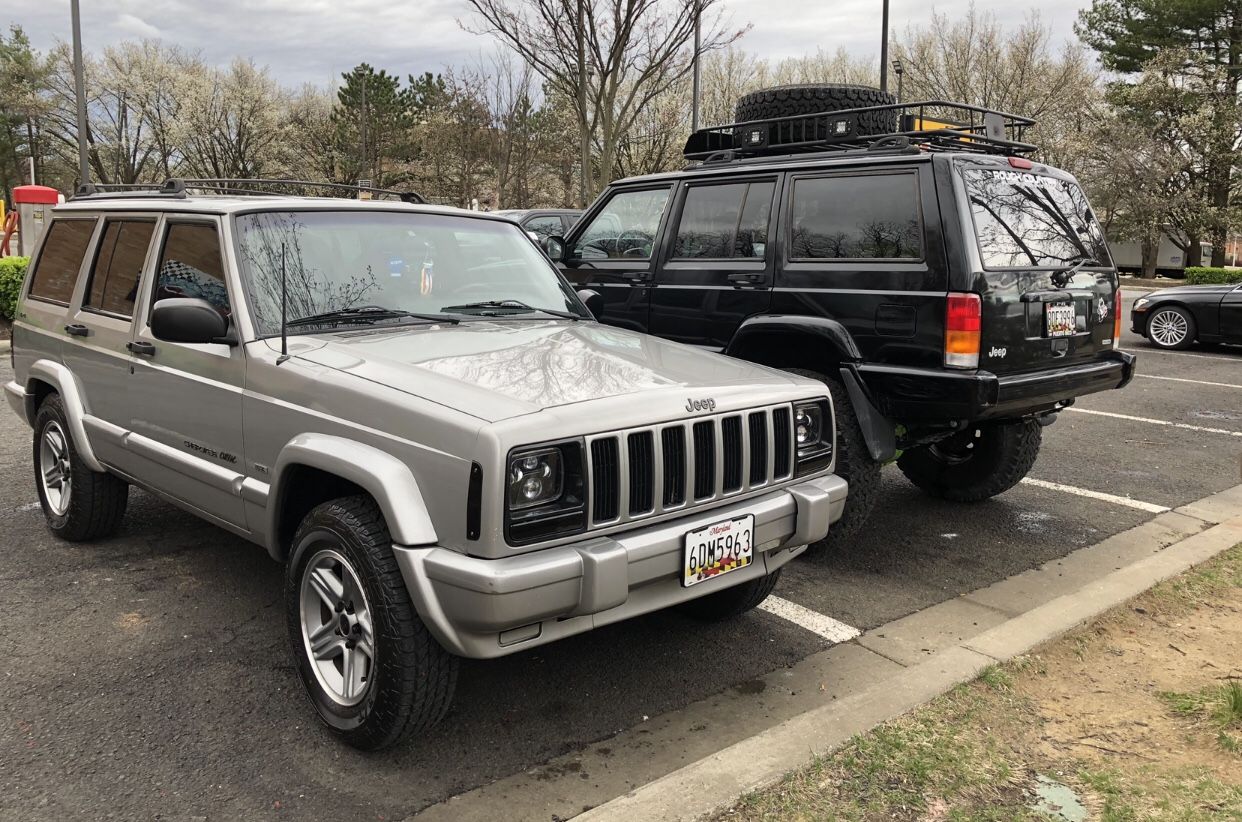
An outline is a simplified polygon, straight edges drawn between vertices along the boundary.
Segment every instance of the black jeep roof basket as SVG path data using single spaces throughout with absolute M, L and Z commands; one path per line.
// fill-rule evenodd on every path
M 162 184 L 112 184 L 86 183 L 77 187 L 72 200 L 128 198 L 187 198 L 189 188 L 217 194 L 252 196 L 270 196 L 282 193 L 296 192 L 296 196 L 315 196 L 309 192 L 320 190 L 377 194 L 395 198 L 407 203 L 425 203 L 424 197 L 415 192 L 404 192 L 381 188 L 330 182 L 281 179 L 239 178 L 170 178 Z
M 1037 123 L 1033 119 L 963 103 L 938 100 L 930 100 L 796 115 L 709 127 L 694 132 L 687 141 L 683 154 L 687 160 L 707 163 L 816 152 L 865 151 L 914 152 L 921 151 L 948 151 L 1011 155 L 1029 153 L 1038 147 L 1023 141 L 1025 130 Z M 872 119 L 889 111 L 898 129 L 890 132 L 861 134 L 858 127 L 862 114 Z

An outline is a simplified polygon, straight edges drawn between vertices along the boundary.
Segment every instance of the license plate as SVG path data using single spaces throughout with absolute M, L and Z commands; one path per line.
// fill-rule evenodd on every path
M 749 566 L 754 561 L 754 515 L 722 521 L 687 533 L 684 542 L 682 586 L 687 587 Z
M 1071 336 L 1075 333 L 1077 325 L 1075 307 L 1073 303 L 1053 303 L 1045 305 L 1046 336 L 1051 337 Z

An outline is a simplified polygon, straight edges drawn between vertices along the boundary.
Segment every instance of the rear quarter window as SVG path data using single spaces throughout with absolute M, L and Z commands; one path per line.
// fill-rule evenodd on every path
M 35 298 L 66 305 L 70 302 L 78 276 L 95 228 L 96 220 L 92 219 L 55 219 L 50 225 L 42 249 L 31 273 L 29 295 Z
M 913 172 L 876 174 L 838 175 L 798 179 L 794 182 L 791 204 L 789 259 L 794 260 L 847 259 L 921 259 L 923 255 L 921 215 L 917 174 Z

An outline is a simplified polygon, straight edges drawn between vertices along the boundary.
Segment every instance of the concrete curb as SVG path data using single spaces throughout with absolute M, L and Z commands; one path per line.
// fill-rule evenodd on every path
M 11 349 L 11 340 L 0 340 L 0 354 L 8 354 Z
M 926 659 L 831 704 L 805 712 L 575 817 L 584 822 L 608 822 L 626 820 L 698 820 L 727 808 L 742 795 L 775 784 L 790 771 L 806 765 L 814 754 L 829 752 L 853 737 L 908 711 L 974 677 L 987 666 L 1020 655 L 1129 600 L 1159 582 L 1191 568 L 1242 541 L 1242 485 L 1185 507 L 1215 512 L 1228 503 L 1233 517 L 1104 575 L 970 637 L 937 650 Z M 869 633 L 881 635 L 890 632 L 886 626 Z

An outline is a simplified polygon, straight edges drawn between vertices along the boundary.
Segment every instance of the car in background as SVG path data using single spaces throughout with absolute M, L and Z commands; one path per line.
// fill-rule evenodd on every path
M 566 235 L 575 224 L 583 212 L 578 209 L 513 209 L 493 212 L 494 214 L 516 221 L 537 243 L 542 244 L 549 237 Z
M 1186 285 L 1159 290 L 1145 295 L 1136 300 L 1131 312 L 1132 331 L 1143 336 L 1155 347 L 1168 350 L 1186 349 L 1197 341 L 1203 343 L 1242 343 L 1242 284 Z

